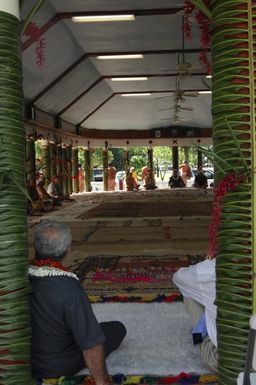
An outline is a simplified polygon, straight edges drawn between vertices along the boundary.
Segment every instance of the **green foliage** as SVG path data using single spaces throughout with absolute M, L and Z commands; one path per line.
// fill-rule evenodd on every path
M 210 9 L 206 6 L 204 1 L 202 0 L 190 0 L 192 4 L 198 8 L 206 17 L 208 17 L 209 20 L 211 20 L 211 16 L 212 17 Z
M 28 25 L 31 20 L 36 14 L 43 5 L 45 1 L 46 0 L 37 0 L 34 4 L 32 8 L 26 17 L 22 25 L 22 31 L 20 32 L 24 33 Z M 24 3 L 24 1 L 20 0 L 20 9 Z
M 81 148 L 79 148 L 78 151 L 78 164 L 81 164 L 83 167 L 84 159 L 84 150 Z
M 40 159 L 41 161 L 42 157 L 42 148 L 41 143 L 38 139 L 36 142 L 35 140 L 35 152 L 36 156 L 35 154 L 36 159 Z
M 167 167 L 172 164 L 172 152 L 170 147 L 154 147 L 153 150 L 153 159 L 154 167 L 156 168 L 162 165 L 162 166 L 166 165 Z
M 139 173 L 140 173 L 143 166 L 147 165 L 147 148 L 145 147 L 135 147 L 129 149 L 130 162 L 130 166 L 134 167 L 138 174 Z
M 92 167 L 104 168 L 103 167 L 103 152 L 102 148 L 97 148 L 92 150 Z M 113 155 L 111 151 L 111 149 L 108 153 L 108 161 L 110 164 L 113 160 Z
M 113 154 L 113 160 L 111 162 L 112 164 L 116 169 L 118 171 L 124 170 L 124 152 L 123 148 L 111 148 L 110 152 Z

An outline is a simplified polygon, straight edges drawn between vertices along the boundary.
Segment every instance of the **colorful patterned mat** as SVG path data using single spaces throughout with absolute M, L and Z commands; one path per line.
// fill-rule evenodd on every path
M 218 385 L 218 376 L 210 374 L 211 375 L 192 375 L 185 373 L 181 373 L 177 376 L 169 376 L 165 377 L 153 376 L 125 376 L 121 374 L 116 375 L 112 376 L 112 380 L 113 384 L 118 385 L 147 385 L 171 385 L 169 384 L 178 385 Z M 38 380 L 36 385 L 93 385 L 94 383 L 90 376 L 75 376 L 71 377 L 62 377 L 58 379 Z
M 82 261 L 76 263 L 70 268 L 77 274 L 86 290 L 90 300 L 92 303 L 101 302 L 171 302 L 177 300 L 181 300 L 181 295 L 173 283 L 172 278 L 173 274 L 180 268 L 197 262 L 203 258 L 202 256 L 192 256 L 188 255 L 179 257 L 170 256 L 154 257 L 143 256 L 127 257 L 109 256 L 89 257 Z

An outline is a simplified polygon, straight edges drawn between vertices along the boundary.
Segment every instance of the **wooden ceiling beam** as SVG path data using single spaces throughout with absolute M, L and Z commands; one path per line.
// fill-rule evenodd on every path
M 75 98 L 60 111 L 58 113 L 55 118 L 60 118 L 61 114 L 62 115 L 70 108 L 74 105 L 84 96 L 101 82 L 105 80 L 108 80 L 114 77 L 115 78 L 121 78 L 146 77 L 151 78 L 172 77 L 176 77 L 180 74 L 176 73 L 172 73 L 164 74 L 158 73 L 160 74 L 145 74 L 125 75 L 121 75 L 117 76 L 113 75 L 102 76 L 99 78 Z M 208 74 L 205 72 L 202 72 L 198 73 L 191 73 L 190 76 L 205 76 Z
M 61 20 L 70 19 L 75 16 L 111 15 L 132 14 L 138 17 L 141 16 L 154 16 L 169 15 L 176 14 L 184 9 L 181 7 L 177 7 L 173 8 L 163 8 L 135 10 L 113 11 L 102 11 L 90 12 L 86 11 L 72 12 L 63 12 L 57 13 L 40 28 L 40 36 L 44 35 L 44 34 Z M 22 51 L 24 51 L 30 47 L 36 40 L 35 36 L 26 40 L 22 45 Z
M 173 89 L 168 89 L 170 90 L 147 90 L 139 91 L 119 92 L 114 92 L 92 111 L 81 120 L 77 125 L 79 127 L 90 117 L 95 113 L 104 105 L 110 100 L 117 95 L 127 94 L 131 94 L 131 93 L 135 94 L 148 93 L 154 94 L 155 93 L 173 93 L 177 90 Z M 192 89 L 188 90 L 181 90 L 184 92 L 193 92 L 204 91 L 205 89 Z
M 187 49 L 183 51 L 182 49 L 162 50 L 139 51 L 123 52 L 108 52 L 88 53 L 84 54 L 61 74 L 54 80 L 44 89 L 37 94 L 30 103 L 30 105 L 34 105 L 35 103 L 52 89 L 81 64 L 83 62 L 89 58 L 96 57 L 100 55 L 120 55 L 129 53 L 134 54 L 150 55 L 173 54 L 181 54 L 206 52 L 210 52 L 210 49 L 192 48 L 194 49 Z
M 176 134 L 176 138 L 181 138 L 185 136 L 184 134 L 186 131 L 193 130 L 197 133 L 196 138 L 207 138 L 212 137 L 212 128 L 201 128 L 178 126 L 173 125 L 166 127 L 159 127 L 154 129 L 142 130 L 110 130 L 88 129 L 83 129 L 79 135 L 57 128 L 51 127 L 45 124 L 40 123 L 35 120 L 26 119 L 24 125 L 29 127 L 34 131 L 45 131 L 47 137 L 49 132 L 58 136 L 67 137 L 71 140 L 75 141 L 79 141 L 81 139 L 125 139 L 129 140 L 144 139 L 155 139 L 156 137 L 155 131 L 161 131 L 161 138 L 169 139 L 173 137 L 170 136 L 171 130 L 178 129 L 178 134 Z
M 173 126 L 157 128 L 156 129 L 140 130 L 109 130 L 87 129 L 83 129 L 80 133 L 81 136 L 90 139 L 126 139 L 130 140 L 135 139 L 133 140 L 140 139 L 155 139 L 156 137 L 155 131 L 161 131 L 161 138 L 173 138 L 170 135 L 171 130 L 178 129 L 176 136 L 178 138 L 186 137 L 185 132 L 191 130 L 195 130 L 196 135 L 193 137 L 204 138 L 212 137 L 212 128 L 203 128 L 199 129 L 194 127 L 190 127 L 178 126 L 173 125 Z

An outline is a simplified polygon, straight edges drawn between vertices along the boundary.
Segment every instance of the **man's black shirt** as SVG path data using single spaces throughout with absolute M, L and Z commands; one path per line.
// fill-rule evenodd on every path
M 82 286 L 76 279 L 68 277 L 30 277 L 30 282 L 33 290 L 30 296 L 32 323 L 32 372 L 35 377 L 44 378 L 59 377 L 65 375 L 72 375 L 81 369 L 81 363 L 83 362 L 82 351 L 93 347 L 105 341 L 105 337 L 94 315 L 87 296 Z

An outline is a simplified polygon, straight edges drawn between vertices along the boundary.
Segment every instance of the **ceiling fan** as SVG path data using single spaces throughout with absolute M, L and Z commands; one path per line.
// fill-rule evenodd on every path
M 174 122 L 186 121 L 189 119 L 187 118 L 183 118 L 179 116 L 179 115 L 175 113 L 173 117 L 167 118 L 163 118 L 159 120 L 164 121 L 170 121 L 170 120 Z
M 173 95 L 160 97 L 156 98 L 158 99 L 163 99 L 172 97 L 176 98 L 174 99 L 176 103 L 182 102 L 186 100 L 185 98 L 188 97 L 196 97 L 199 95 L 198 92 L 188 92 L 180 89 L 180 82 L 176 77 L 176 89 Z
M 182 107 L 181 105 L 177 104 L 175 106 L 170 108 L 160 109 L 157 111 L 163 111 L 174 110 L 176 114 L 177 113 L 178 113 L 184 110 L 185 111 L 191 111 L 195 110 L 191 107 Z

